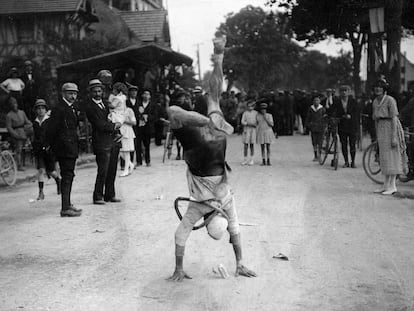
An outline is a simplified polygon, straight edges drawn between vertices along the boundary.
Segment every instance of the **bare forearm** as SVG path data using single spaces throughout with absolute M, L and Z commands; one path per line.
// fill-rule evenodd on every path
M 189 126 L 202 127 L 209 124 L 209 118 L 198 113 L 193 111 L 187 111 L 177 106 L 173 106 L 169 108 L 168 107 L 167 111 L 170 120 L 171 128 L 176 129 L 185 126 Z

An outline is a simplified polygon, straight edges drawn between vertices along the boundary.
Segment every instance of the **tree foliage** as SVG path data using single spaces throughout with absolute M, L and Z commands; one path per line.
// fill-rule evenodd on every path
M 268 0 L 267 4 L 271 6 L 276 5 L 285 8 L 285 14 L 291 16 L 291 21 L 292 29 L 295 34 L 297 39 L 305 42 L 309 45 L 320 41 L 332 36 L 341 39 L 350 41 L 353 48 L 353 79 L 355 91 L 360 93 L 360 84 L 359 71 L 362 51 L 362 47 L 367 41 L 370 30 L 368 7 L 385 7 L 385 30 L 389 38 L 393 37 L 395 38 L 395 34 L 400 34 L 401 29 L 395 29 L 402 26 L 409 30 L 414 29 L 414 20 L 412 17 L 414 13 L 414 3 L 410 0 L 373 0 L 369 1 L 359 0 L 340 0 L 336 1 L 328 0 Z M 399 50 L 399 40 L 394 38 L 392 43 L 398 45 L 397 49 L 389 45 L 388 48 L 394 50 Z M 399 74 L 397 71 L 397 79 Z M 396 83 L 397 87 L 400 83 Z
M 289 36 L 286 25 L 286 20 L 281 16 L 271 13 L 271 14 L 264 12 L 260 7 L 247 6 L 237 13 L 232 13 L 226 16 L 226 21 L 219 26 L 218 31 L 226 35 L 228 50 L 225 57 L 223 67 L 224 72 L 229 82 L 229 87 L 236 80 L 246 88 L 250 89 L 253 88 L 258 89 L 271 88 L 287 80 L 293 75 L 294 69 L 298 64 L 300 53 L 304 50 L 300 46 L 292 41 Z
M 237 13 L 229 14 L 225 22 L 217 30 L 227 35 L 228 47 L 224 61 L 223 69 L 228 81 L 228 89 L 235 84 L 245 90 L 274 90 L 278 88 L 298 88 L 311 90 L 316 89 L 320 90 L 329 87 L 334 87 L 342 83 L 350 84 L 352 75 L 352 56 L 348 53 L 344 53 L 337 57 L 330 57 L 318 51 L 309 51 L 299 46 L 292 38 L 292 30 L 290 26 L 289 16 L 285 14 L 266 13 L 260 8 L 248 6 Z M 208 79 L 210 72 L 204 76 L 203 82 Z

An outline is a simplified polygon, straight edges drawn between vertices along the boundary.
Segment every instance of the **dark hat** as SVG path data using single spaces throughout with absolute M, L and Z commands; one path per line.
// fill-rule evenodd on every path
M 88 90 L 90 90 L 95 87 L 100 87 L 102 90 L 104 87 L 102 83 L 99 79 L 93 79 L 89 81 L 88 86 Z
M 341 85 L 339 88 L 339 90 L 347 90 L 347 91 L 351 90 L 350 86 L 348 85 Z
M 263 102 L 261 103 L 260 104 L 259 108 L 262 109 L 267 109 L 268 107 L 267 103 Z
M 389 86 L 388 82 L 383 78 L 379 79 L 373 84 L 373 87 L 379 87 L 384 89 L 384 91 L 388 90 Z
M 138 86 L 133 85 L 129 85 L 128 87 L 128 91 L 134 90 L 138 91 Z
M 45 100 L 43 99 L 37 99 L 35 103 L 33 108 L 34 110 L 38 107 L 42 106 L 46 108 L 47 109 L 48 109 L 48 105 L 47 105 Z
M 9 71 L 8 75 L 11 75 L 13 73 L 18 73 L 18 69 L 16 67 L 12 67 Z

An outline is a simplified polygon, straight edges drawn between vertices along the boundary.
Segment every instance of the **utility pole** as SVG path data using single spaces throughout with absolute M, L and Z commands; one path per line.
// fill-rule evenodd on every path
M 200 54 L 200 43 L 197 43 L 196 45 L 197 49 L 196 53 L 197 59 L 198 71 L 199 81 L 201 82 L 202 80 L 201 71 Z

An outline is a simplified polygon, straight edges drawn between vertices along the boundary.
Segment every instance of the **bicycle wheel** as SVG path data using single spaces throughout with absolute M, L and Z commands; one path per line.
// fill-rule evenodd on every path
M 321 152 L 319 160 L 319 164 L 322 165 L 324 164 L 326 160 L 329 153 L 330 143 L 330 133 L 327 131 L 325 131 L 325 132 L 323 135 L 322 145 Z
M 16 181 L 17 173 L 17 168 L 16 163 L 12 154 L 7 150 L 5 150 L 1 152 L 1 162 L 0 173 L 5 183 L 10 186 L 14 185 Z
M 383 181 L 381 175 L 381 170 L 379 160 L 379 155 L 378 144 L 375 142 L 368 146 L 363 155 L 363 167 L 366 174 L 370 179 L 376 183 L 380 184 L 384 182 Z
M 338 168 L 339 157 L 338 148 L 338 135 L 335 135 L 334 139 L 333 140 L 333 151 L 334 155 L 333 164 L 334 170 L 337 170 Z

